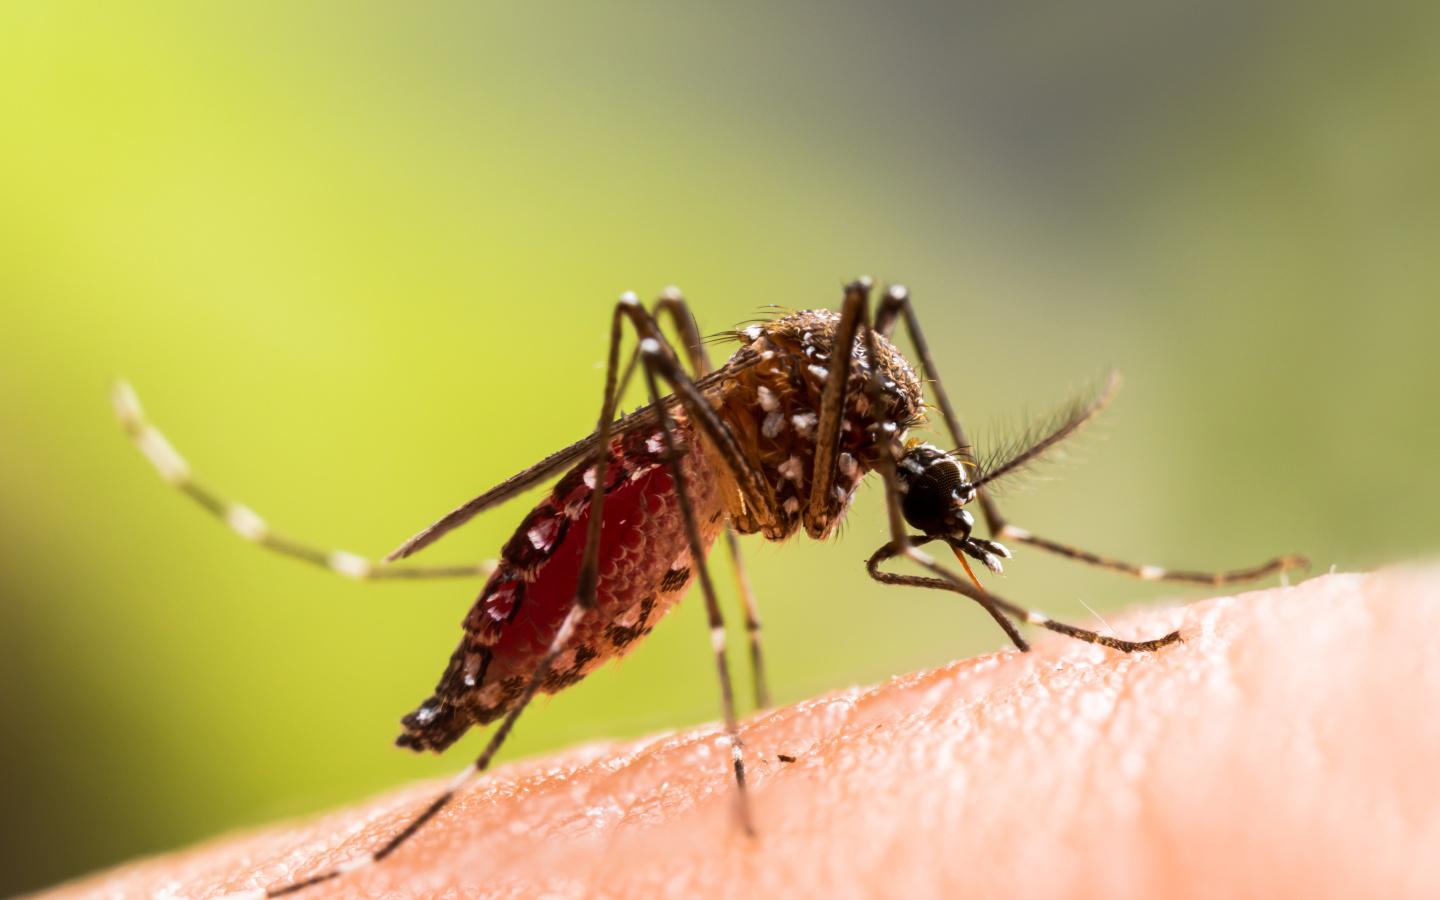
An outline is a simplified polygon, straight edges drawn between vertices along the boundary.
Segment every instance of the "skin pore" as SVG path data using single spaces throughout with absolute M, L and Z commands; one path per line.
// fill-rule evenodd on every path
M 301 898 L 446 896 L 1007 897 L 1433 896 L 1440 879 L 1440 672 L 1440 567 L 1315 577 L 1301 584 L 1111 618 L 1121 637 L 1180 627 L 1185 641 L 1155 653 L 1129 655 L 1037 632 L 1032 654 L 1008 650 L 767 711 L 743 723 L 759 838 L 750 840 L 735 826 L 725 738 L 713 727 L 589 747 L 505 766 L 467 785 L 456 802 L 391 859 L 298 894 Z M 364 854 L 386 840 L 432 797 L 438 785 L 421 784 L 306 822 L 278 826 L 121 867 L 60 888 L 53 895 L 218 896 L 282 883 Z

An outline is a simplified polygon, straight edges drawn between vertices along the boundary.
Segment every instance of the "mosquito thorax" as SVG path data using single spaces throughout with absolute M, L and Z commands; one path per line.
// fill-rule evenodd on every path
M 896 465 L 902 495 L 902 513 L 909 524 L 927 535 L 948 535 L 967 539 L 974 525 L 973 516 L 963 507 L 975 498 L 975 489 L 959 459 L 931 444 L 919 443 L 909 447 Z
M 726 504 L 732 524 L 739 533 L 760 533 L 774 541 L 791 536 L 803 525 L 808 535 L 819 539 L 829 535 L 843 516 L 856 486 L 878 460 L 881 433 L 902 439 L 908 429 L 923 420 L 922 387 L 913 367 L 887 338 L 875 334 L 879 403 L 867 391 L 871 368 L 863 339 L 857 339 L 850 349 L 851 364 L 837 450 L 834 494 L 819 513 L 810 510 L 810 491 L 816 463 L 816 440 L 822 414 L 822 398 L 834 359 L 839 314 L 830 310 L 803 310 L 739 330 L 735 335 L 744 345 L 730 358 L 736 373 L 714 398 L 719 414 L 730 425 L 742 453 L 770 487 L 774 497 L 769 509 L 748 509 L 731 490 Z

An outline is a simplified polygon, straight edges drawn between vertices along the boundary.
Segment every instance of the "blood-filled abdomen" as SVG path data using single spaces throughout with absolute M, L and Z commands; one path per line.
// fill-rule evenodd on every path
M 486 724 L 507 712 L 522 693 L 574 601 L 588 525 L 595 471 L 588 461 L 571 470 L 521 524 L 502 550 L 500 562 L 464 621 L 465 635 L 441 678 L 434 695 L 402 720 L 405 730 L 396 743 L 417 750 L 443 750 L 473 724 Z M 626 653 L 685 592 L 695 572 L 670 468 L 662 462 L 663 438 L 659 433 L 636 432 L 614 442 L 603 509 L 597 605 L 583 619 L 544 677 L 539 689 L 550 693 L 571 685 L 606 660 Z M 695 449 L 684 456 L 685 481 L 706 552 L 723 526 L 723 506 L 709 464 L 683 421 L 675 434 L 683 447 Z

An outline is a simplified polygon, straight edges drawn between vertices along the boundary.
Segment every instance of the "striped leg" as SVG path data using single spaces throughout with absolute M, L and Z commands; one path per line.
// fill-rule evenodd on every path
M 880 471 L 885 485 L 886 506 L 892 539 L 876 551 L 867 562 L 867 570 L 871 576 L 882 583 L 941 589 L 958 593 L 975 601 L 991 615 L 1020 650 L 1027 651 L 1029 647 L 1006 616 L 1082 640 L 1125 652 L 1152 651 L 1180 640 L 1178 630 L 1148 641 L 1128 641 L 1110 637 L 1054 620 L 1040 612 L 1026 608 L 1006 600 L 948 570 L 919 548 L 929 542 L 943 538 L 909 535 L 906 530 L 901 503 L 900 483 L 896 473 L 896 462 L 903 454 L 903 448 L 895 437 L 898 428 L 886 428 L 884 422 L 877 433 L 889 435 L 889 451 L 878 454 Z M 879 568 L 881 563 L 904 556 L 939 577 L 918 577 L 885 572 Z M 875 354 L 874 336 L 879 329 L 865 326 L 863 308 L 860 315 L 869 355 L 873 358 Z M 879 389 L 873 376 L 867 388 L 874 395 Z
M 451 783 L 420 813 L 375 852 L 340 863 L 331 869 L 290 884 L 254 893 L 255 897 L 276 897 L 288 895 L 383 861 L 412 837 L 452 801 L 458 792 L 470 779 L 488 768 L 519 717 L 533 699 L 555 659 L 565 648 L 589 608 L 577 598 L 525 688 L 518 701 L 491 736 L 480 756 L 452 779 Z
M 674 387 L 691 389 L 681 403 L 690 419 L 712 430 L 718 422 L 709 406 L 694 406 L 696 394 L 693 382 L 673 366 L 673 354 L 666 350 L 658 328 L 633 295 L 628 293 L 621 298 L 612 315 L 605 392 L 595 446 L 595 488 L 591 494 L 586 540 L 581 561 L 575 600 L 514 705 L 510 708 L 476 760 L 454 778 L 448 787 L 378 850 L 291 884 L 268 890 L 257 896 L 274 897 L 287 895 L 379 862 L 395 852 L 447 806 L 469 779 L 488 769 L 518 719 L 536 695 L 559 654 L 565 651 L 578 625 L 595 606 L 600 560 L 600 541 L 610 444 L 619 397 L 619 355 L 623 326 L 627 319 L 640 335 L 646 375 L 652 399 L 659 400 L 654 379 L 657 373 Z M 742 749 L 734 714 L 733 697 L 724 655 L 724 631 L 684 480 L 673 438 L 673 421 L 665 403 L 656 402 L 677 494 L 686 523 L 687 535 L 707 602 L 721 680 L 727 732 L 730 736 L 740 818 L 747 833 L 752 833 Z
M 1036 625 L 1076 639 L 1105 646 L 1124 652 L 1153 651 L 1180 640 L 1179 632 L 1175 631 L 1152 640 L 1130 641 L 1111 637 L 1055 620 L 1038 611 L 1018 605 L 960 579 L 917 548 L 939 538 L 909 535 L 907 548 L 901 550 L 894 541 L 881 546 L 867 561 L 867 570 L 872 578 L 883 583 L 946 590 L 964 595 L 981 604 L 1001 625 L 1018 649 L 1028 652 L 1029 646 L 1004 616 L 1010 616 L 1027 624 Z M 940 577 L 910 576 L 881 571 L 880 564 L 903 555 Z M 899 502 L 898 486 L 892 499 L 886 502 Z
M 1259 579 L 1271 574 L 1309 566 L 1308 558 L 1298 555 L 1288 555 L 1275 558 L 1256 566 L 1242 569 L 1212 572 L 1175 570 L 1153 565 L 1128 563 L 1038 536 L 1003 520 L 997 534 L 1002 538 L 1027 544 L 1072 560 L 1117 572 L 1148 581 L 1164 581 L 1219 586 Z
M 1253 567 L 1221 572 L 1208 572 L 1173 570 L 1158 566 L 1130 564 L 1034 535 L 1025 529 L 1009 524 L 985 489 L 977 491 L 977 498 L 990 533 L 997 538 L 1017 541 L 1077 562 L 1096 566 L 1143 579 L 1219 586 L 1262 578 L 1271 574 L 1309 566 L 1308 559 L 1299 555 L 1280 556 Z M 903 321 L 930 383 L 943 419 L 957 449 L 973 458 L 973 451 L 946 392 L 906 288 L 896 285 L 888 289 L 876 312 L 875 329 L 888 338 L 897 320 Z
M 165 480 L 223 522 L 241 538 L 273 551 L 357 580 L 412 579 L 488 576 L 495 568 L 494 562 L 466 565 L 425 567 L 387 565 L 343 550 L 327 550 L 275 533 L 262 517 L 245 505 L 229 501 L 195 479 L 188 464 L 159 430 L 146 419 L 138 398 L 129 383 L 119 382 L 112 389 L 112 403 L 124 430 Z
M 758 710 L 770 706 L 770 695 L 764 662 L 761 635 L 762 628 L 756 600 L 746 571 L 738 538 L 733 528 L 727 525 L 725 532 L 726 542 L 739 595 L 743 606 L 749 649 L 755 705 Z M 658 320 L 663 315 L 668 315 L 680 336 L 689 361 L 693 378 L 702 378 L 714 369 L 702 340 L 696 320 L 678 288 L 671 287 L 664 290 L 654 306 L 652 315 Z
M 685 525 L 691 556 L 697 566 L 697 574 L 705 600 L 714 656 L 721 688 L 724 721 L 730 744 L 733 770 L 737 791 L 737 812 L 742 827 L 748 835 L 754 836 L 755 832 L 750 809 L 742 744 L 737 723 L 733 691 L 726 653 L 726 633 L 722 614 L 709 573 L 705 550 L 686 485 L 682 462 L 675 443 L 673 419 L 662 403 L 660 421 L 676 495 Z M 645 338 L 639 347 L 645 363 L 645 375 L 651 399 L 657 401 L 661 397 L 655 376 L 663 371 L 664 359 L 661 343 L 653 338 Z
M 515 703 L 492 734 L 482 752 L 473 763 L 455 776 L 450 785 L 402 829 L 377 850 L 296 882 L 265 891 L 262 896 L 273 897 L 288 895 L 382 861 L 397 850 L 446 807 L 465 783 L 488 768 L 520 716 L 532 701 L 559 654 L 565 650 L 582 618 L 595 606 L 598 578 L 600 538 L 610 456 L 609 445 L 618 400 L 617 381 L 620 344 L 625 319 L 638 305 L 630 294 L 622 297 L 612 314 L 605 385 L 594 453 L 595 487 L 591 494 L 586 538 L 577 583 L 577 592 L 571 607 Z

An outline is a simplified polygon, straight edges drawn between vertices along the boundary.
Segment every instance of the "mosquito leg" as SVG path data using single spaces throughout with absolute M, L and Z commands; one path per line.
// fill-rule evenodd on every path
M 880 569 L 881 564 L 904 553 L 891 542 L 884 545 L 867 560 L 867 572 L 874 580 L 887 584 L 959 591 L 949 580 L 906 575 L 887 572 Z M 1027 652 L 1030 648 L 1013 623 L 993 601 L 990 595 L 973 596 L 966 594 L 980 604 L 993 618 L 1019 650 Z M 918 538 L 917 543 L 925 539 Z
M 983 486 L 976 493 L 989 532 L 996 538 L 1014 540 L 1077 561 L 1124 573 L 1145 580 L 1158 580 L 1218 586 L 1262 578 L 1273 573 L 1309 566 L 1304 556 L 1292 555 L 1278 557 L 1254 567 L 1224 572 L 1177 571 L 1150 565 L 1135 565 L 1108 558 L 1068 545 L 1034 535 L 1024 529 L 1009 524 Z M 903 320 L 919 357 L 946 426 L 957 447 L 969 454 L 971 446 L 954 411 L 906 289 L 899 285 L 889 288 L 876 313 L 876 330 L 888 337 L 898 317 Z
M 610 441 L 618 398 L 617 386 L 620 346 L 625 320 L 632 319 L 644 334 L 650 322 L 633 294 L 627 293 L 620 298 L 612 313 L 604 396 L 596 433 L 598 437 L 594 450 L 595 484 L 589 503 L 589 520 L 578 577 L 576 596 L 566 616 L 516 701 L 491 736 L 482 752 L 472 764 L 456 776 L 450 785 L 402 829 L 376 851 L 297 882 L 267 891 L 266 897 L 283 896 L 381 861 L 396 851 L 448 805 L 467 781 L 488 768 L 520 716 L 535 696 L 558 655 L 565 650 L 580 622 L 596 606 L 601 528 L 610 456 Z M 637 321 L 632 318 L 638 310 L 641 318 Z
M 761 623 L 756 600 L 746 571 L 738 538 L 733 529 L 727 525 L 724 533 L 738 591 L 743 605 L 750 657 L 755 704 L 758 710 L 770 706 L 770 696 L 764 663 L 761 636 Z M 712 371 L 712 363 L 705 349 L 695 317 L 678 289 L 672 287 L 665 290 L 654 305 L 652 315 L 658 320 L 661 315 L 668 315 L 684 347 L 693 375 L 700 379 Z
M 756 709 L 766 709 L 771 704 L 761 639 L 762 627 L 757 604 L 743 560 L 738 539 L 733 529 L 726 527 L 725 534 L 732 567 L 743 606 L 753 680 L 754 697 Z
M 742 744 L 737 724 L 733 691 L 726 654 L 726 638 L 724 621 L 706 561 L 706 553 L 687 488 L 681 456 L 676 445 L 672 417 L 662 406 L 660 423 L 678 504 L 684 520 L 691 558 L 694 562 L 706 604 L 713 652 L 721 689 L 724 720 L 730 743 L 740 822 L 746 833 L 753 836 L 755 832 L 750 809 Z M 653 363 L 663 352 L 657 340 L 647 338 L 641 341 L 641 353 L 645 361 L 645 376 L 651 398 L 657 399 L 661 396 L 656 381 L 658 366 Z
M 967 438 L 951 402 L 912 305 L 907 289 L 899 284 L 889 287 L 876 312 L 876 330 L 887 337 L 892 333 L 896 318 L 903 318 L 907 331 L 916 350 L 947 429 L 957 449 L 973 461 L 973 446 Z M 996 535 L 1003 521 L 992 500 L 982 487 L 976 495 L 990 532 Z
M 709 373 L 712 368 L 694 316 L 678 288 L 672 286 L 665 289 L 651 307 L 650 316 L 658 326 L 662 316 L 668 316 L 675 330 L 679 334 L 694 377 L 700 378 Z M 620 392 L 622 397 L 638 365 L 640 356 L 638 346 L 630 356 L 620 380 Z
M 961 580 L 930 559 L 916 560 L 920 565 L 942 576 L 937 578 L 901 575 L 880 570 L 879 566 L 889 560 L 903 555 L 915 560 L 915 546 L 935 539 L 916 536 L 908 553 L 897 550 L 893 542 L 882 546 L 867 560 L 867 570 L 873 578 L 883 583 L 947 590 L 964 595 L 976 601 L 1001 623 L 1007 634 L 1020 650 L 1029 650 L 1028 646 L 1002 618 L 1002 613 L 1029 624 L 1038 626 L 1080 640 L 1105 646 L 1123 652 L 1146 652 L 1156 650 L 1180 640 L 1179 631 L 1173 631 L 1153 640 L 1132 641 L 1111 637 L 1053 619 L 1038 611 L 1021 606 Z
M 598 431 L 558 451 L 462 504 L 420 531 L 386 556 L 387 562 L 405 558 L 422 550 L 484 511 L 501 503 L 561 472 L 595 452 L 599 438 Z M 746 474 L 732 435 L 717 439 L 714 430 L 718 421 L 712 414 L 712 422 L 700 421 L 710 434 L 746 494 L 747 503 L 755 504 L 767 501 L 773 506 L 773 496 L 767 496 L 754 472 Z M 716 372 L 693 380 L 685 378 L 690 405 L 712 385 L 724 377 L 724 373 Z M 616 425 L 616 431 L 654 427 L 657 410 L 647 409 Z M 651 318 L 636 302 L 630 316 L 637 330 L 644 334 L 659 334 Z M 666 408 L 685 406 L 687 401 L 678 395 L 664 400 Z M 622 387 L 628 383 L 634 365 L 633 356 L 620 382 Z
M 487 576 L 495 569 L 495 563 L 430 567 L 390 566 L 341 550 L 327 550 L 275 533 L 262 517 L 248 507 L 225 499 L 194 477 L 188 464 L 158 429 L 147 420 L 137 396 L 128 383 L 119 382 L 112 389 L 112 403 L 126 433 L 165 480 L 221 521 L 242 538 L 272 551 L 321 567 L 338 574 L 357 580 L 410 579 Z
M 668 411 L 672 405 L 678 405 L 702 434 L 727 468 L 748 508 L 764 512 L 762 522 L 776 518 L 768 512 L 777 508 L 773 488 L 755 468 L 751 466 L 741 451 L 734 434 L 707 401 L 702 387 L 709 379 L 692 380 L 668 351 L 653 322 L 646 323 L 644 311 L 637 310 L 634 320 L 642 335 L 653 337 L 661 347 L 645 361 L 674 391 L 674 403 L 658 402 L 652 405 L 652 409 Z
M 846 287 L 824 384 L 816 433 L 810 495 L 804 517 L 807 533 L 814 538 L 821 538 L 829 528 L 834 507 L 833 493 L 848 384 L 852 363 L 851 347 L 861 328 L 868 325 L 868 302 L 872 284 L 867 277 L 853 282 Z M 895 423 L 886 423 L 892 429 Z
M 695 380 L 702 380 L 713 370 L 693 315 L 678 289 L 668 288 L 655 302 L 648 326 L 636 320 L 636 328 L 643 335 L 650 333 L 659 338 L 658 319 L 667 314 L 683 343 Z M 745 612 L 756 705 L 760 709 L 768 706 L 770 697 L 765 672 L 758 607 L 745 570 L 738 540 L 732 527 L 726 526 L 727 545 Z M 728 427 L 714 416 L 692 386 L 691 395 L 681 405 L 688 410 L 699 413 L 700 423 L 712 437 L 712 443 L 726 460 L 740 484 L 751 483 L 768 493 L 769 488 L 758 481 L 739 453 Z M 670 347 L 663 342 L 659 354 L 665 362 L 650 364 L 662 366 L 666 379 L 684 391 L 683 374 Z M 619 382 L 619 392 L 623 395 L 641 358 L 639 347 L 630 356 Z M 762 499 L 773 506 L 773 496 Z M 714 421 L 706 426 L 706 418 Z
M 480 513 L 539 483 L 588 455 L 594 456 L 608 441 L 611 426 L 608 422 L 588 437 L 552 454 L 547 458 L 461 505 L 413 536 L 385 557 L 387 561 L 405 558 L 418 552 Z M 632 292 L 623 295 L 613 314 L 611 334 L 612 350 L 618 354 L 618 342 L 624 317 L 632 317 L 638 330 L 645 334 L 655 331 L 653 320 L 644 313 Z M 607 398 L 612 414 L 632 375 L 637 355 L 632 354 L 623 375 L 619 379 L 619 389 L 615 389 L 615 373 L 607 371 Z
M 1148 581 L 1165 581 L 1220 586 L 1259 579 L 1271 574 L 1310 565 L 1305 557 L 1297 555 L 1281 556 L 1252 567 L 1226 571 L 1207 572 L 1170 569 L 1153 565 L 1128 563 L 1035 535 L 1020 527 L 1005 522 L 998 533 L 998 537 L 1023 543 L 1078 562 L 1114 571 Z
M 380 862 L 397 850 L 446 807 L 470 779 L 488 768 L 519 717 L 533 699 L 556 657 L 564 650 L 587 611 L 577 598 L 520 696 L 490 738 L 479 757 L 471 764 L 455 776 L 445 790 L 433 799 L 427 807 L 377 850 L 370 854 L 343 862 L 331 869 L 287 885 L 266 890 L 264 897 L 285 896 Z
M 966 596 L 980 604 L 1001 626 L 1013 643 L 1021 650 L 1028 650 L 1028 646 L 1004 615 L 1078 639 L 1103 645 L 1124 652 L 1151 651 L 1180 640 L 1178 630 L 1151 641 L 1128 641 L 1103 635 L 1054 620 L 1041 613 L 1010 602 L 959 578 L 919 548 L 936 538 L 911 536 L 906 532 L 901 505 L 899 482 L 895 469 L 896 461 L 903 452 L 898 439 L 898 429 L 880 422 L 878 435 L 889 443 L 888 451 L 877 454 L 885 488 L 886 504 L 892 539 L 871 556 L 867 563 L 867 571 L 880 582 L 948 590 Z M 939 577 L 928 578 L 887 573 L 878 569 L 881 563 L 899 556 L 908 558 Z M 866 327 L 864 331 L 868 359 L 876 358 L 875 335 L 878 329 Z M 879 391 L 878 376 L 872 375 L 866 388 L 873 396 Z
M 976 600 L 997 622 L 1019 649 L 1028 650 L 1028 645 L 988 594 L 961 583 L 957 577 L 942 568 L 918 548 L 926 539 L 916 542 L 907 533 L 900 504 L 895 466 L 903 451 L 899 441 L 899 428 L 895 423 L 881 422 L 875 426 L 877 439 L 885 446 L 877 456 L 877 467 L 886 486 L 888 522 L 892 539 L 871 557 L 866 569 L 872 577 L 883 583 L 932 587 L 944 585 Z M 846 331 L 844 312 L 837 336 L 836 346 L 849 346 L 857 330 L 863 333 L 867 361 L 876 360 L 876 328 L 866 325 L 865 301 L 868 297 L 869 283 L 861 280 L 847 294 L 847 311 L 853 302 L 859 309 Z M 944 580 L 920 578 L 883 572 L 878 564 L 898 555 L 906 556 L 944 576 Z M 872 361 L 865 389 L 871 400 L 871 409 L 884 409 L 880 398 L 883 390 L 877 368 Z M 832 365 L 831 378 L 836 378 L 836 367 Z M 859 301 L 850 300 L 855 295 L 860 297 Z

